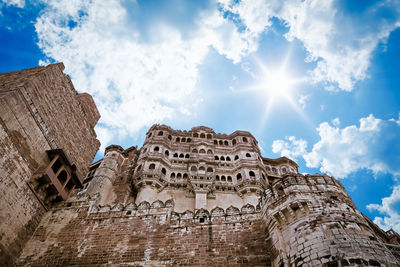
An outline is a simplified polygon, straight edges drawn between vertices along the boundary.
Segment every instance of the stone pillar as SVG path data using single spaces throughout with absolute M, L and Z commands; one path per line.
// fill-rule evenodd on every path
M 94 175 L 92 180 L 89 185 L 86 193 L 91 196 L 98 194 L 100 195 L 99 204 L 103 205 L 109 203 L 112 185 L 112 184 L 117 176 L 119 175 L 124 158 L 122 154 L 123 150 L 121 146 L 112 145 L 107 147 L 105 151 L 105 155 L 100 165 L 96 171 Z

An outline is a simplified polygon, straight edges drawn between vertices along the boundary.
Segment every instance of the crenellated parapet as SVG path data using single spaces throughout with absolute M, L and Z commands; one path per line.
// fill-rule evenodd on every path
M 269 234 L 268 239 L 274 249 L 274 253 L 271 258 L 274 265 L 297 266 L 308 264 L 312 266 L 321 266 L 325 264 L 348 265 L 356 264 L 374 266 L 378 264 L 388 266 L 395 265 L 398 261 L 386 247 L 383 240 L 373 231 L 363 216 L 357 209 L 341 183 L 334 178 L 326 175 L 311 175 L 289 174 L 280 179 L 273 180 L 261 200 L 262 216 L 266 223 L 266 230 Z

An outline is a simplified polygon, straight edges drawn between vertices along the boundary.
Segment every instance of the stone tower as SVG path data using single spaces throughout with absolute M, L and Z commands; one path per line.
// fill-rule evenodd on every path
M 202 126 L 186 131 L 175 130 L 165 125 L 153 125 L 147 133 L 143 146 L 139 150 L 136 146 L 125 149 L 115 144 L 105 148 L 104 158 L 90 164 L 99 146 L 93 128 L 100 116 L 90 95 L 77 93 L 68 77 L 62 73 L 63 64 L 56 64 L 22 71 L 0 74 L 0 176 L 1 180 L 0 265 L 29 266 L 115 266 L 119 265 L 150 266 L 200 265 L 219 266 L 400 266 L 400 236 L 392 230 L 385 232 L 359 211 L 339 181 L 327 175 L 303 175 L 298 173 L 298 164 L 287 158 L 270 159 L 262 156 L 258 148 L 257 141 L 248 131 L 236 131 L 230 134 L 215 133 L 212 129 Z

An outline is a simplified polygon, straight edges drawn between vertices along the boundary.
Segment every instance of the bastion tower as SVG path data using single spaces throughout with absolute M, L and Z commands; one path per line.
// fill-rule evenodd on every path
M 156 124 L 149 129 L 142 147 L 133 146 L 125 149 L 117 145 L 110 145 L 105 150 L 103 159 L 90 164 L 99 145 L 93 129 L 100 116 L 90 95 L 77 93 L 68 77 L 62 73 L 63 64 L 57 64 L 0 75 L 0 119 L 1 207 L 0 266 L 118 266 L 122 265 L 145 266 L 346 266 L 400 266 L 400 236 L 392 230 L 385 232 L 359 211 L 339 181 L 327 175 L 304 175 L 299 173 L 297 163 L 285 157 L 272 159 L 261 156 L 256 138 L 248 131 L 236 131 L 230 134 L 217 133 L 211 128 L 200 126 L 187 131 L 175 130 L 168 126 Z

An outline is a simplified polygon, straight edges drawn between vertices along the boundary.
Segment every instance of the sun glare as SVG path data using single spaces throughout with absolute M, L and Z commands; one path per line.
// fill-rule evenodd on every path
M 265 73 L 265 77 L 264 80 L 261 85 L 269 97 L 282 97 L 286 98 L 290 97 L 291 86 L 293 85 L 293 82 L 288 74 L 283 71 L 281 71 L 277 72 Z

